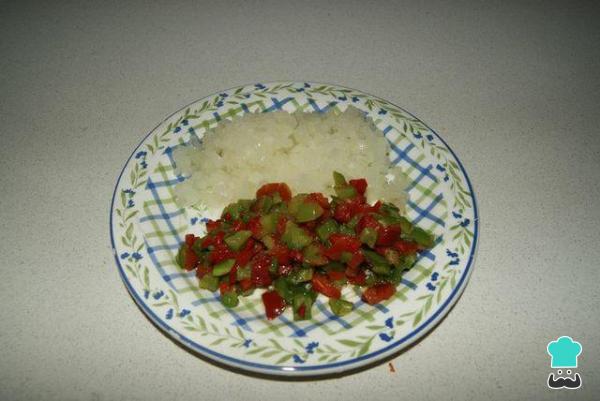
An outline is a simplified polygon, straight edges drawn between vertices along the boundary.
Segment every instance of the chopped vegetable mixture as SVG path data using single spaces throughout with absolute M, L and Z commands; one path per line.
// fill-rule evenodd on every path
M 333 172 L 335 195 L 330 200 L 321 193 L 300 194 L 294 195 L 285 183 L 266 184 L 257 191 L 255 199 L 239 201 L 226 206 L 219 220 L 206 222 L 207 233 L 203 238 L 188 233 L 177 254 L 177 262 L 184 270 L 195 270 L 201 288 L 211 291 L 220 291 L 222 305 L 232 308 L 238 305 L 240 296 L 249 296 L 256 288 L 264 289 L 262 297 L 267 319 L 273 319 L 290 307 L 293 311 L 294 320 L 310 319 L 312 307 L 319 293 L 329 298 L 330 309 L 335 315 L 342 316 L 352 311 L 353 304 L 341 298 L 341 289 L 348 284 L 363 287 L 362 299 L 372 306 L 393 296 L 404 272 L 413 266 L 419 252 L 434 247 L 434 237 L 429 233 L 411 224 L 393 204 L 380 202 L 370 205 L 366 200 L 367 181 L 363 179 L 346 180 L 342 174 Z

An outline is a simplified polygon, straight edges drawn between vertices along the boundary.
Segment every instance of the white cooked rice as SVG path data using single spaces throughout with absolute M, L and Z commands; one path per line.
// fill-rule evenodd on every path
M 381 199 L 394 203 L 403 210 L 406 200 L 406 178 L 398 168 L 390 165 L 389 157 L 390 147 L 383 135 L 356 108 L 350 107 L 345 112 L 337 114 L 330 112 L 324 114 L 296 112 L 292 114 L 282 111 L 257 114 L 247 114 L 232 121 L 222 122 L 213 130 L 206 133 L 200 146 L 177 147 L 173 152 L 178 172 L 189 178 L 174 188 L 178 204 L 183 207 L 194 206 L 208 209 L 211 214 L 217 214 L 228 204 L 242 198 L 253 198 L 257 189 L 267 182 L 286 182 L 295 193 L 321 192 L 333 195 L 332 171 L 339 171 L 348 178 L 366 178 L 369 185 L 367 193 L 369 201 Z

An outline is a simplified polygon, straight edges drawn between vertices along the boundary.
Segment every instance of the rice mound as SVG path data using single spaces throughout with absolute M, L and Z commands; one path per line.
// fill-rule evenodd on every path
M 329 195 L 334 194 L 332 172 L 339 171 L 348 178 L 366 178 L 369 185 L 367 193 L 369 201 L 380 199 L 394 203 L 403 210 L 407 197 L 405 190 L 407 180 L 398 167 L 391 166 L 389 159 L 390 148 L 386 139 L 359 110 L 350 106 L 344 113 L 312 113 L 296 112 L 292 114 L 282 111 L 256 114 L 250 113 L 230 121 L 225 121 L 204 135 L 201 144 L 176 147 L 173 153 L 177 173 L 188 178 L 174 188 L 178 205 L 182 207 L 194 206 L 207 209 L 211 214 L 217 214 L 229 203 L 245 198 L 253 198 L 257 189 L 267 182 L 286 182 L 294 193 L 322 192 Z

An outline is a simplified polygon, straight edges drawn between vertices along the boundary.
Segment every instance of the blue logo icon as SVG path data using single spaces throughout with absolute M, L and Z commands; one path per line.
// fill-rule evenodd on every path
M 582 352 L 582 347 L 580 343 L 575 341 L 570 337 L 566 336 L 562 336 L 555 340 L 547 344 L 547 352 L 551 358 L 551 368 L 558 369 L 556 377 L 554 372 L 549 375 L 547 385 L 552 389 L 559 389 L 563 388 L 570 389 L 576 389 L 581 387 L 582 381 L 579 373 L 575 373 L 571 378 L 572 370 L 567 368 L 577 368 L 578 364 L 577 358 Z M 563 377 L 563 369 L 567 367 L 566 374 Z

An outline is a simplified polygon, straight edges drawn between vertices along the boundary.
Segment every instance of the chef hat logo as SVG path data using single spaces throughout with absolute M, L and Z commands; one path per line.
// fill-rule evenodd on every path
M 547 347 L 547 351 L 551 358 L 551 368 L 577 368 L 577 359 L 582 351 L 582 347 L 580 343 L 575 341 L 570 337 L 566 336 L 562 336 L 555 341 L 550 342 Z

